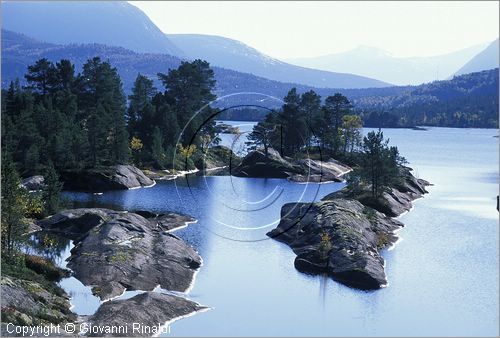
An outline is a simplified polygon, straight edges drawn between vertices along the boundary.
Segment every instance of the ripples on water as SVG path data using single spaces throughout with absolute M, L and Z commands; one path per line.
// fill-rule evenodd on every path
M 416 175 L 433 183 L 429 194 L 417 201 L 413 210 L 400 218 L 406 226 L 399 234 L 402 238 L 393 251 L 384 251 L 389 287 L 378 291 L 366 292 L 350 289 L 327 278 L 310 276 L 297 272 L 293 266 L 294 254 L 287 246 L 266 238 L 264 234 L 278 224 L 281 204 L 297 201 L 314 201 L 333 191 L 343 187 L 342 183 L 302 185 L 274 179 L 247 179 L 224 177 L 192 177 L 175 181 L 160 182 L 153 188 L 105 193 L 99 196 L 81 193 L 67 193 L 67 197 L 86 205 L 105 206 L 130 210 L 175 211 L 193 215 L 199 222 L 175 232 L 199 251 L 204 261 L 189 298 L 215 309 L 172 323 L 171 335 L 186 336 L 200 335 L 213 336 L 396 336 L 443 335 L 498 336 L 498 282 L 498 213 L 495 208 L 498 191 L 498 139 L 496 130 L 430 128 L 426 131 L 401 129 L 383 130 L 385 134 L 408 160 Z

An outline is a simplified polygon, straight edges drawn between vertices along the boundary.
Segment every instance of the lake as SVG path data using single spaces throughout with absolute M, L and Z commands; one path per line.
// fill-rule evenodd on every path
M 190 176 L 170 181 L 161 181 L 151 188 L 110 192 L 99 195 L 83 193 L 65 193 L 66 197 L 85 205 L 112 207 L 127 210 L 176 211 L 194 216 L 199 222 L 174 232 L 197 249 L 203 259 L 203 264 L 187 297 L 213 309 L 172 323 L 170 336 L 479 336 L 499 336 L 499 215 L 496 209 L 499 177 L 498 130 L 428 128 L 428 130 L 392 129 L 383 130 L 391 145 L 396 145 L 415 170 L 414 174 L 433 183 L 427 195 L 414 203 L 414 209 L 399 218 L 407 226 L 399 232 L 401 239 L 393 250 L 383 252 L 389 284 L 387 288 L 369 292 L 354 290 L 325 277 L 304 275 L 295 270 L 293 263 L 295 255 L 289 247 L 264 236 L 279 223 L 281 205 L 288 202 L 319 200 L 328 193 L 342 188 L 345 183 L 313 184 L 299 184 L 277 179 L 249 179 L 224 176 Z M 253 123 L 234 122 L 244 131 L 250 130 Z M 223 135 L 223 145 L 233 141 L 233 135 Z

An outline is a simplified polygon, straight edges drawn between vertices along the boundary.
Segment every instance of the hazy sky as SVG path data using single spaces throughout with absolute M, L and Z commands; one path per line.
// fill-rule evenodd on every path
M 286 58 L 321 55 L 349 50 L 359 45 L 366 45 L 382 48 L 397 56 L 423 56 L 440 54 L 494 40 L 498 36 L 499 24 L 499 5 L 498 1 L 482 2 L 478 1 L 462 2 L 316 2 L 309 1 L 299 2 L 245 2 L 207 1 L 165 2 L 155 1 L 149 2 L 131 1 L 132 4 L 142 9 L 164 33 L 194 33 L 218 35 L 237 39 L 273 57 Z

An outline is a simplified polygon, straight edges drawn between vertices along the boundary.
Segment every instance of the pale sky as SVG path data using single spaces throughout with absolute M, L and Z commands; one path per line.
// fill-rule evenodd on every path
M 231 1 L 165 1 L 131 1 L 129 2 L 143 10 L 164 33 L 192 33 L 218 35 L 235 39 L 243 42 L 270 56 L 282 59 L 309 56 L 316 56 L 345 51 L 360 45 L 377 47 L 388 51 L 396 56 L 427 56 L 441 54 L 497 39 L 499 30 L 499 1 L 439 2 L 370 2 L 314 2 L 310 1 L 298 2 L 260 1 L 235 2 Z

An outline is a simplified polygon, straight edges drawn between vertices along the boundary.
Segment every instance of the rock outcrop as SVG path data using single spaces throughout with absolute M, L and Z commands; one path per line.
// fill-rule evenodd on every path
M 412 201 L 423 196 L 428 191 L 424 188 L 431 184 L 423 179 L 421 179 L 414 177 L 411 172 L 411 168 L 405 167 L 400 167 L 401 182 L 388 191 L 383 193 L 381 198 L 374 200 L 368 192 L 356 191 L 345 189 L 330 194 L 323 198 L 323 200 L 329 200 L 337 198 L 342 198 L 355 199 L 361 202 L 362 204 L 370 207 L 391 217 L 395 217 L 405 212 L 409 211 L 412 207 Z
M 155 182 L 149 178 L 139 169 L 131 165 L 117 165 L 113 166 L 84 170 L 67 170 L 60 173 L 62 181 L 64 182 L 64 190 L 73 190 L 95 192 L 100 192 L 112 190 L 122 190 L 143 187 L 152 186 Z
M 43 230 L 53 232 L 74 240 L 74 247 L 67 266 L 73 270 L 74 276 L 84 284 L 91 286 L 94 294 L 104 300 L 118 296 L 126 290 L 152 290 L 159 285 L 164 289 L 175 291 L 184 291 L 190 286 L 195 272 L 201 266 L 201 258 L 192 248 L 175 235 L 165 232 L 195 220 L 190 217 L 175 214 L 157 215 L 148 219 L 135 213 L 121 212 L 105 209 L 93 208 L 95 209 L 78 209 L 66 210 L 38 223 Z
M 43 189 L 44 189 L 45 185 L 44 177 L 40 175 L 36 175 L 23 179 L 21 183 L 21 184 L 26 190 L 31 191 L 39 191 Z
M 303 168 L 305 174 L 293 174 L 288 178 L 292 181 L 297 182 L 309 182 L 320 183 L 336 181 L 337 182 L 342 181 L 342 176 L 352 170 L 350 167 L 340 162 L 330 158 L 328 161 L 321 161 L 309 159 L 303 159 L 296 162 L 298 165 Z
M 380 255 L 379 250 L 395 243 L 397 238 L 394 232 L 404 224 L 392 218 L 411 208 L 411 201 L 426 193 L 425 186 L 430 183 L 412 176 L 409 168 L 403 168 L 403 179 L 401 183 L 375 202 L 366 198 L 367 194 L 358 192 L 354 193 L 345 189 L 327 196 L 322 201 L 315 203 L 291 203 L 283 206 L 281 212 L 281 221 L 275 229 L 269 232 L 268 236 L 285 243 L 297 254 L 294 265 L 299 271 L 315 274 L 325 273 L 345 285 L 365 290 L 378 289 L 388 284 L 384 269 L 384 260 Z M 369 205 L 365 202 L 369 200 Z
M 95 314 L 90 317 L 88 324 L 96 327 L 103 328 L 107 326 L 116 328 L 123 327 L 122 332 L 113 332 L 91 333 L 87 336 L 156 336 L 161 333 L 161 329 L 158 325 L 162 325 L 176 317 L 188 315 L 206 308 L 190 300 L 173 295 L 154 292 L 145 292 L 129 299 L 108 301 L 104 303 Z M 139 323 L 142 325 L 133 327 L 132 318 L 134 323 Z
M 244 157 L 240 165 L 235 168 L 230 174 L 240 177 L 271 178 L 287 178 L 292 181 L 299 182 L 318 182 L 341 181 L 341 176 L 352 169 L 337 161 L 331 159 L 327 161 L 323 161 L 308 159 L 293 160 L 288 158 L 283 158 L 275 149 L 269 148 L 267 156 L 263 150 L 256 150 L 251 152 Z
M 62 323 L 75 321 L 76 317 L 70 310 L 69 296 L 59 289 L 57 294 L 54 290 L 49 290 L 41 284 L 36 282 L 12 277 L 4 275 L 0 279 L 2 311 L 2 336 L 12 336 L 6 330 L 5 324 L 10 323 L 20 326 L 28 326 L 58 324 Z

